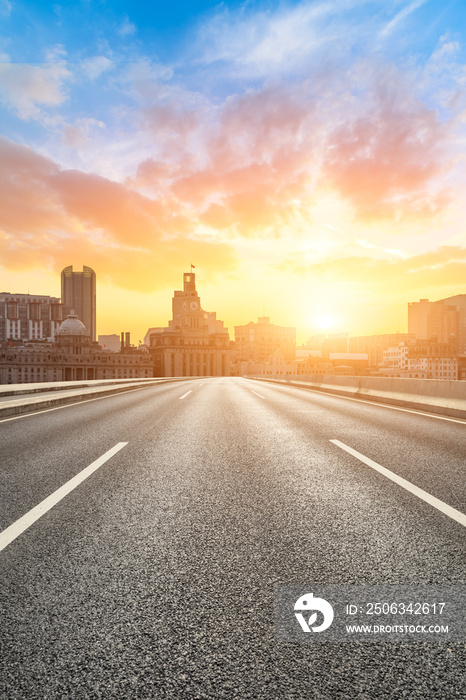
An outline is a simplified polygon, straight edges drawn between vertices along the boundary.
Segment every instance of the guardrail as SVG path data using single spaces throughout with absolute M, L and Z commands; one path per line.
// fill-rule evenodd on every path
M 163 378 L 138 378 L 58 382 L 50 382 L 30 384 L 4 385 L 0 387 L 0 417 L 12 416 L 56 406 L 77 402 L 84 400 L 149 386 L 158 383 L 181 381 L 188 379 L 198 379 L 199 377 L 185 377 Z
M 455 380 L 415 379 L 388 377 L 339 376 L 329 375 L 305 375 L 294 378 L 251 376 L 247 378 L 257 380 L 289 385 L 342 396 L 346 396 L 395 405 L 462 418 L 466 418 L 466 381 Z

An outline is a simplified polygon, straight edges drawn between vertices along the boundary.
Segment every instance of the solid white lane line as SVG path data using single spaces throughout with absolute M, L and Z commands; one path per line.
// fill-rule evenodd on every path
M 191 393 L 192 393 L 192 390 L 189 391 L 182 396 L 178 398 L 181 399 L 179 400 L 183 399 Z
M 457 510 L 408 481 L 375 462 L 369 458 L 343 443 L 338 440 L 333 439 L 329 441 L 341 448 L 367 465 L 402 487 L 419 498 L 464 526 L 466 526 L 466 515 Z
M 256 392 L 251 390 L 252 392 L 252 393 L 261 398 L 265 398 L 265 397 Z
M 125 446 L 129 443 L 125 442 L 120 442 L 71 479 L 14 523 L 0 533 L 0 551 L 2 550 L 41 517 L 86 479 L 94 472 Z

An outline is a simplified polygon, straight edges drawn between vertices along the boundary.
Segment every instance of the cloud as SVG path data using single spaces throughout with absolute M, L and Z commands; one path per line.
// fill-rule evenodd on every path
M 173 68 L 143 60 L 129 67 L 120 81 L 141 104 L 137 123 L 141 133 L 147 135 L 147 153 L 127 182 L 155 194 L 167 191 L 180 205 L 195 208 L 202 225 L 243 236 L 276 236 L 287 222 L 310 216 L 319 197 L 330 190 L 351 206 L 353 221 L 367 223 L 378 221 L 404 222 L 443 215 L 455 194 L 448 179 L 454 167 L 457 134 L 452 116 L 441 114 L 437 104 L 440 92 L 424 93 L 427 67 L 390 61 L 370 43 L 365 53 L 355 49 L 389 11 L 384 7 L 356 28 L 358 13 L 367 4 L 361 1 L 302 3 L 294 7 L 252 13 L 247 6 L 235 12 L 222 8 L 199 29 L 192 66 L 203 66 L 196 78 L 205 77 L 206 90 L 190 90 L 182 85 L 183 73 L 176 61 Z M 461 75 L 449 76 L 459 90 Z M 219 88 L 219 75 L 228 88 Z M 225 97 L 233 84 L 237 90 Z M 444 55 L 453 55 L 453 46 Z
M 440 122 L 437 113 L 413 95 L 412 86 L 392 67 L 380 66 L 370 70 L 369 90 L 362 104 L 349 105 L 347 119 L 330 133 L 326 160 L 324 167 L 325 175 L 341 194 L 353 203 L 360 218 L 367 219 L 385 218 L 398 212 L 412 212 L 417 215 L 434 212 L 446 204 L 447 194 L 440 192 L 432 192 L 430 185 L 452 163 L 451 154 L 449 163 L 447 146 L 451 133 L 449 124 Z M 357 74 L 354 82 L 360 82 Z
M 427 289 L 431 295 L 434 289 L 448 289 L 455 286 L 463 287 L 466 276 L 466 247 L 456 246 L 442 246 L 435 250 L 401 259 L 383 259 L 364 256 L 347 256 L 330 259 L 317 263 L 307 263 L 301 252 L 291 254 L 276 268 L 287 275 L 320 278 L 335 285 L 351 285 L 353 289 L 367 289 L 373 293 L 387 295 L 386 298 L 398 295 L 404 296 L 408 293 L 424 295 Z
M 130 21 L 128 17 L 126 17 L 122 23 L 118 28 L 118 34 L 124 37 L 134 35 L 137 30 L 136 25 Z
M 380 36 L 384 37 L 393 32 L 401 22 L 416 10 L 423 6 L 428 0 L 413 0 L 410 4 L 406 6 L 396 14 L 394 18 L 388 22 L 380 32 Z
M 236 11 L 221 4 L 214 16 L 200 27 L 195 45 L 197 61 L 205 65 L 220 64 L 226 69 L 226 73 L 235 76 L 263 77 L 277 74 L 286 75 L 297 70 L 307 69 L 318 61 L 332 62 L 339 55 L 364 37 L 369 41 L 373 33 L 373 22 L 367 18 L 358 28 L 358 32 L 348 31 L 348 26 L 356 22 L 351 16 L 364 5 L 371 4 L 370 0 L 325 0 L 311 3 L 303 2 L 290 6 L 283 5 L 277 10 L 264 10 L 252 12 L 247 2 Z
M 142 103 L 148 102 L 152 104 L 158 100 L 163 99 L 173 94 L 173 89 L 165 84 L 173 77 L 173 71 L 172 67 L 161 63 L 155 62 L 146 57 L 142 57 L 138 60 L 128 63 L 120 75 L 118 81 L 119 85 L 133 97 Z
M 52 150 L 53 158 L 39 166 L 30 152 L 31 178 L 25 170 L 18 182 L 6 181 L 13 202 L 26 201 L 27 212 L 4 211 L 6 231 L 16 231 L 26 252 L 31 246 L 26 236 L 78 236 L 118 257 L 125 248 L 139 255 L 142 247 L 150 260 L 156 244 L 208 237 L 213 246 L 240 238 L 285 239 L 290 235 L 313 236 L 322 219 L 322 201 L 333 202 L 347 214 L 348 228 L 362 226 L 355 236 L 378 240 L 378 226 L 424 223 L 428 232 L 447 210 L 464 166 L 457 158 L 460 120 L 439 110 L 439 100 L 446 83 L 451 105 L 464 77 L 456 65 L 451 68 L 459 47 L 445 35 L 427 65 L 391 58 L 375 48 L 378 32 L 393 8 L 362 0 L 324 1 L 253 12 L 249 4 L 234 12 L 222 8 L 199 29 L 189 65 L 182 55 L 168 65 L 131 50 L 131 61 L 122 67 L 124 56 L 113 62 L 105 56 L 116 56 L 105 42 L 77 64 L 90 82 L 103 76 L 97 87 L 89 85 L 92 101 L 85 102 L 80 92 L 83 81 L 72 81 L 59 46 L 55 48 L 55 64 L 15 69 L 9 63 L 0 83 L 5 85 L 4 98 L 24 119 L 42 118 L 44 110 L 63 107 L 60 125 L 54 124 L 49 144 L 59 131 L 63 141 Z M 68 94 L 83 99 L 76 114 L 74 99 L 64 104 Z M 401 13 L 389 36 L 402 28 Z M 378 10 L 368 14 L 366 5 Z
M 74 170 L 63 170 L 52 160 L 36 153 L 31 149 L 0 138 L 0 229 L 2 233 L 0 243 L 2 264 L 12 270 L 44 265 L 57 270 L 66 263 L 71 250 L 75 256 L 81 253 L 88 259 L 95 260 L 101 272 L 119 286 L 147 291 L 161 288 L 186 257 L 201 260 L 208 274 L 235 268 L 235 258 L 230 247 L 225 244 L 202 239 L 193 235 L 193 222 L 165 202 L 150 199 L 121 184 L 96 175 Z
M 106 57 L 99 55 L 100 56 L 95 56 L 84 59 L 81 63 L 81 67 L 83 72 L 90 80 L 94 80 L 100 76 L 103 73 L 108 70 L 112 67 L 112 61 Z
M 81 148 L 87 142 L 88 142 L 95 131 L 105 129 L 105 124 L 98 120 L 91 118 L 82 118 L 77 120 L 72 124 L 68 124 L 63 127 L 63 141 L 66 146 L 70 148 Z
M 263 87 L 230 97 L 214 109 L 192 99 L 158 101 L 141 112 L 141 126 L 154 136 L 153 150 L 158 154 L 140 163 L 133 181 L 135 185 L 160 191 L 163 187 L 180 203 L 196 208 L 201 222 L 213 228 L 234 230 L 239 236 L 269 235 L 271 230 L 277 231 L 300 212 L 311 211 L 323 191 L 332 190 L 352 205 L 354 218 L 361 221 L 394 221 L 432 216 L 443 211 L 449 203 L 449 194 L 441 180 L 453 163 L 453 141 L 450 123 L 441 122 L 436 112 L 414 95 L 410 79 L 391 66 L 361 63 L 357 68 L 347 71 L 344 78 L 330 70 L 318 80 L 290 82 L 274 81 Z
M 59 107 L 67 98 L 67 93 L 64 83 L 71 75 L 69 70 L 63 62 L 51 64 L 37 65 L 6 63 L 0 65 L 0 98 L 2 102 L 14 110 L 21 119 L 38 119 L 41 115 L 40 107 Z

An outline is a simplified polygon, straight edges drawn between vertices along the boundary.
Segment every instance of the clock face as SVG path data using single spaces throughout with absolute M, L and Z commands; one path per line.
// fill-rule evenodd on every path
M 194 302 L 194 301 L 190 303 L 190 307 L 192 311 L 197 310 L 198 306 L 197 302 Z

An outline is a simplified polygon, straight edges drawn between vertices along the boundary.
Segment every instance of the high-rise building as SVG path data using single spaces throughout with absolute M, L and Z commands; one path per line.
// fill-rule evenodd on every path
M 408 332 L 414 334 L 416 340 L 430 340 L 434 339 L 439 343 L 450 343 L 454 341 L 458 343 L 460 327 L 460 312 L 454 304 L 444 303 L 450 300 L 440 300 L 435 302 L 431 302 L 427 299 L 422 299 L 418 302 L 413 302 L 408 304 Z
M 73 309 L 80 320 L 90 332 L 91 341 L 96 342 L 96 273 L 89 267 L 83 266 L 83 272 L 74 272 L 72 264 L 62 270 L 61 277 L 61 297 L 62 303 Z
M 183 274 L 183 290 L 174 292 L 172 303 L 172 318 L 166 328 L 154 328 L 150 336 L 150 350 L 154 363 L 154 376 L 230 376 L 230 344 L 228 331 L 224 326 L 223 322 L 217 319 L 215 312 L 206 312 L 202 309 L 200 298 L 196 289 L 195 274 L 192 272 Z
M 466 355 L 466 294 L 460 294 L 440 300 L 444 304 L 455 307 L 459 314 L 459 326 L 456 341 L 457 339 L 458 353 L 461 355 Z

